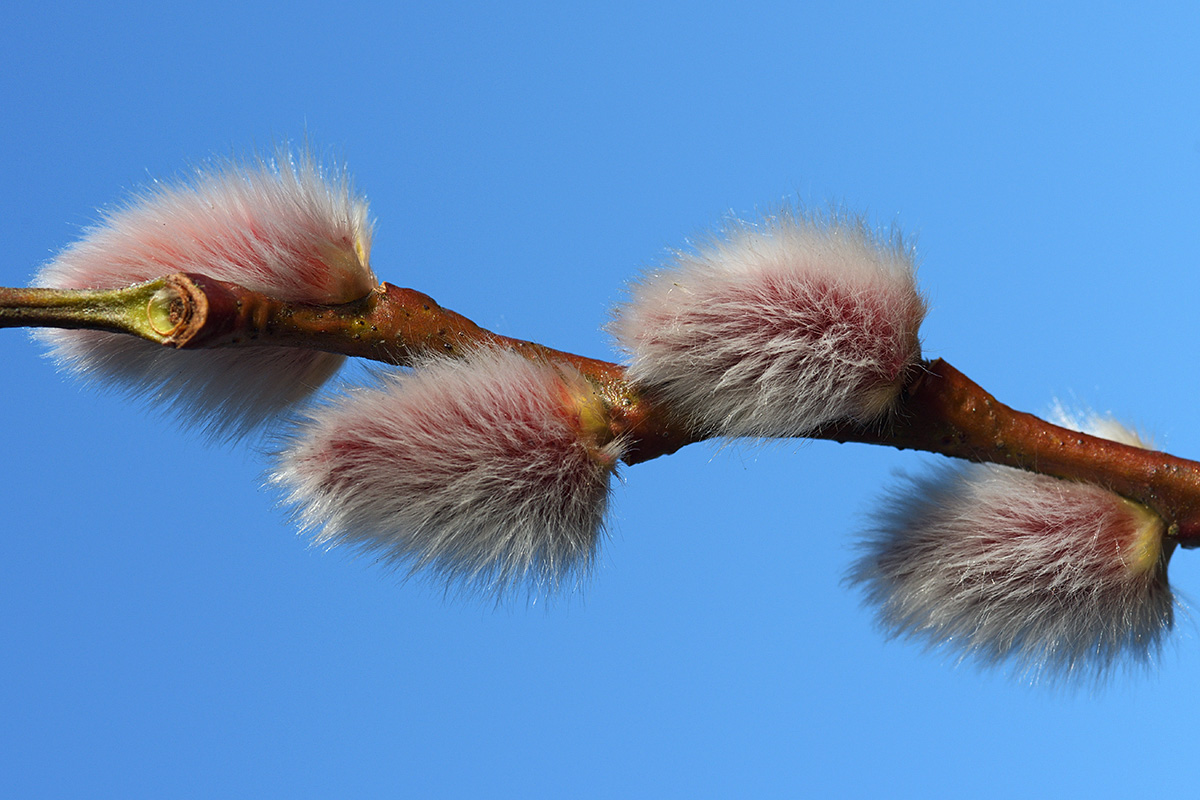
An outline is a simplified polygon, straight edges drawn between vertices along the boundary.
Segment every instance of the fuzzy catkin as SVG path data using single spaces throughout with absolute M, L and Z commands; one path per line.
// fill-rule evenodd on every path
M 411 373 L 387 373 L 377 387 L 356 389 L 324 407 L 314 409 L 279 456 L 273 481 L 283 488 L 304 530 L 313 532 L 316 545 L 356 547 L 409 570 L 439 579 L 447 586 L 499 597 L 523 586 L 532 594 L 551 594 L 589 571 L 603 530 L 611 479 L 623 450 L 620 440 L 600 444 L 590 439 L 581 422 L 599 402 L 587 381 L 571 367 L 536 363 L 502 350 L 481 350 L 460 361 L 444 359 L 422 363 Z
M 890 635 L 914 639 L 988 666 L 1009 666 L 1016 675 L 1051 683 L 1104 681 L 1118 666 L 1153 662 L 1174 622 L 1175 603 L 1166 575 L 1172 545 L 1165 540 L 1165 523 L 1154 513 L 1103 488 L 993 465 L 968 464 L 941 468 L 896 492 L 880 514 L 848 579 L 863 589 L 868 604 L 876 609 L 879 623 Z M 1109 423 L 1106 431 L 1129 441 L 1135 437 Z
M 311 155 L 280 152 L 274 162 L 229 163 L 196 173 L 188 182 L 156 183 L 121 206 L 105 212 L 100 221 L 38 272 L 34 284 L 54 288 L 116 289 L 177 272 L 193 272 L 228 281 L 290 301 L 341 304 L 367 295 L 376 283 L 369 265 L 371 227 L 365 200 L 351 192 L 348 178 L 339 171 L 323 171 Z M 307 397 L 335 373 L 344 357 L 300 348 L 263 347 L 197 351 L 173 350 L 129 336 L 86 330 L 50 330 L 39 333 L 61 365 L 87 380 L 153 401 L 222 438 L 247 434 Z
M 913 257 L 896 238 L 881 240 L 858 221 L 836 216 L 824 219 L 787 211 L 758 223 L 735 222 L 691 252 L 679 252 L 663 268 L 649 272 L 630 289 L 630 299 L 616 310 L 610 330 L 631 358 L 629 376 L 634 383 L 654 394 L 694 427 L 711 434 L 733 437 L 788 437 L 804 435 L 825 424 L 847 419 L 869 424 L 887 414 L 898 394 L 906 374 L 920 359 L 919 329 L 926 307 L 916 288 Z

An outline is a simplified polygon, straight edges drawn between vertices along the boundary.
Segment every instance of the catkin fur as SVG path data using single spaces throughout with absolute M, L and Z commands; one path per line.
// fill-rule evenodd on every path
M 230 163 L 196 173 L 188 182 L 156 183 L 118 208 L 106 211 L 98 223 L 41 269 L 34 283 L 53 288 L 116 289 L 177 272 L 192 272 L 228 281 L 290 301 L 341 304 L 367 295 L 376 283 L 369 265 L 371 227 L 365 200 L 352 192 L 345 174 L 323 171 L 311 155 L 280 152 L 274 162 Z M 305 349 L 269 347 L 197 351 L 173 350 L 129 336 L 96 331 L 50 330 L 39 333 L 59 363 L 87 380 L 140 396 L 221 437 L 236 437 L 252 431 L 304 399 L 336 372 L 344 357 Z
M 883 629 L 892 635 L 914 639 L 988 666 L 1008 666 L 1018 676 L 1050 683 L 1103 681 L 1120 665 L 1145 665 L 1155 660 L 1174 621 L 1175 603 L 1166 575 L 1172 546 L 1165 541 L 1165 524 L 1154 512 L 1099 487 L 992 465 L 945 466 L 897 491 L 877 518 L 848 579 L 862 588 Z
M 551 593 L 583 577 L 591 567 L 603 528 L 612 477 L 623 448 L 620 440 L 595 446 L 581 436 L 570 398 L 593 402 L 591 386 L 572 368 L 531 362 L 510 352 L 483 350 L 462 361 L 436 360 L 421 364 L 414 372 L 385 374 L 377 387 L 356 389 L 312 413 L 280 455 L 273 481 L 283 489 L 301 524 L 319 546 L 349 545 L 444 582 L 447 586 L 499 597 L 523 586 L 533 595 Z
M 913 255 L 895 238 L 885 242 L 874 236 L 862 222 L 835 216 L 825 220 L 788 210 L 757 224 L 736 222 L 691 252 L 679 252 L 662 268 L 649 272 L 631 288 L 629 300 L 617 308 L 610 329 L 622 348 L 630 354 L 630 379 L 654 394 L 692 425 L 712 434 L 734 437 L 787 437 L 804 435 L 827 423 L 848 419 L 868 424 L 886 415 L 896 399 L 907 371 L 921 358 L 918 332 L 926 307 L 916 288 Z

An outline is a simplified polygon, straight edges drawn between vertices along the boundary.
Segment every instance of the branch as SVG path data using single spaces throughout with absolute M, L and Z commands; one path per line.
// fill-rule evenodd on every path
M 278 346 L 318 350 L 404 366 L 431 355 L 459 357 L 483 345 L 508 349 L 530 359 L 570 364 L 590 379 L 609 408 L 609 434 L 629 441 L 625 462 L 632 465 L 671 453 L 712 435 L 676 417 L 649 391 L 631 385 L 621 365 L 568 353 L 490 332 L 420 292 L 383 283 L 362 299 L 337 306 L 286 302 L 237 285 L 196 274 L 178 273 L 121 290 L 0 289 L 0 327 L 84 328 L 134 335 L 164 346 L 184 349 Z M 1065 429 L 1004 405 L 952 366 L 940 359 L 923 363 L 908 376 L 896 408 L 885 423 L 871 427 L 848 422 L 814 431 L 808 437 L 927 451 L 976 462 L 987 462 L 1102 486 L 1153 509 L 1169 523 L 1168 535 L 1185 547 L 1200 546 L 1200 463 Z

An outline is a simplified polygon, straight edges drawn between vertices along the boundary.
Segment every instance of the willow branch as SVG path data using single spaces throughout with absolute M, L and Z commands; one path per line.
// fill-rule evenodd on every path
M 650 394 L 630 384 L 621 365 L 568 353 L 490 332 L 420 292 L 383 283 L 364 298 L 347 304 L 328 306 L 286 302 L 231 283 L 180 272 L 148 283 L 111 291 L 0 288 L 0 327 L 26 326 L 94 329 L 134 335 L 164 346 L 186 349 L 276 346 L 314 349 L 405 366 L 430 355 L 455 356 L 484 345 L 506 348 L 531 358 L 570 364 L 592 380 L 610 408 L 610 435 L 626 437 L 629 444 L 625 461 L 633 465 L 667 454 L 712 435 L 676 418 Z M 1170 534 L 1183 546 L 1200 546 L 1200 463 L 1065 429 L 1005 405 L 940 358 L 912 371 L 891 418 L 873 428 L 847 423 L 813 432 L 809 437 L 927 451 L 977 462 L 994 463 L 1066 479 L 1095 483 L 1152 508 L 1168 522 Z

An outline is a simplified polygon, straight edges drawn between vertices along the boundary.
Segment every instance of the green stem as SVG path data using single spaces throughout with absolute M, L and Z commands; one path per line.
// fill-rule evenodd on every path
M 180 327 L 182 317 L 204 300 L 190 295 L 188 282 L 178 280 L 176 276 L 170 276 L 116 290 L 75 290 L 32 288 L 0 288 L 0 327 L 46 327 L 100 330 L 134 335 L 161 344 L 173 344 L 172 336 Z

